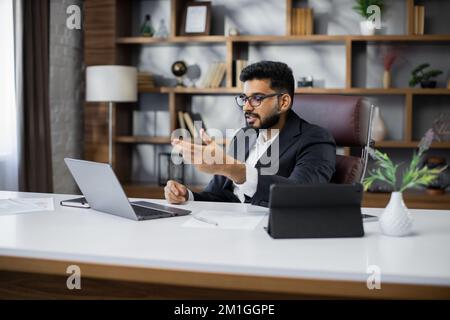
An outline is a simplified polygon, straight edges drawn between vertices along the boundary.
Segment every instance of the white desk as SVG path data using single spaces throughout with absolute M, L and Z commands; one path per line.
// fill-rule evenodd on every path
M 188 216 L 138 222 L 86 209 L 59 207 L 59 200 L 75 197 L 67 195 L 0 192 L 0 198 L 29 197 L 54 197 L 55 208 L 54 212 L 36 212 L 0 217 L 0 270 L 6 274 L 3 279 L 16 276 L 20 280 L 19 272 L 34 273 L 67 277 L 66 271 L 67 265 L 76 264 L 81 267 L 82 277 L 107 280 L 197 288 L 269 294 L 273 297 L 285 295 L 310 296 L 429 298 L 433 297 L 450 298 L 450 211 L 424 210 L 411 210 L 414 219 L 415 235 L 403 238 L 396 238 L 380 235 L 377 222 L 365 223 L 366 236 L 362 238 L 274 240 L 265 232 L 267 218 L 254 230 L 224 230 L 182 227 Z M 207 209 L 218 210 L 252 210 L 250 205 L 225 203 L 193 202 L 184 206 L 194 212 Z M 366 285 L 370 265 L 377 265 L 381 271 L 381 290 L 369 290 Z M 364 213 L 379 214 L 381 209 L 363 209 Z M 9 291 L 14 284 L 3 282 L 3 286 L 10 286 Z M 65 288 L 65 280 L 59 284 Z M 0 280 L 0 297 L 2 284 Z

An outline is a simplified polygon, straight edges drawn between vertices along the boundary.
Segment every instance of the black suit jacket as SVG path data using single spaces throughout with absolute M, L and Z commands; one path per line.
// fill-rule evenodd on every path
M 258 180 L 257 189 L 250 202 L 254 205 L 268 206 L 270 186 L 274 184 L 307 184 L 328 183 L 335 170 L 336 147 L 334 139 L 329 132 L 318 126 L 309 123 L 297 116 L 294 111 L 290 110 L 285 125 L 279 133 L 279 158 L 277 158 L 278 171 L 273 175 L 262 174 L 262 168 L 265 167 L 259 160 L 256 166 L 258 173 Z M 232 180 L 220 175 L 215 175 L 202 193 L 193 193 L 195 201 L 240 202 L 233 192 L 234 188 Z M 247 157 L 249 149 L 256 140 L 256 136 L 245 143 L 245 159 L 237 159 L 244 162 Z M 247 130 L 242 128 L 231 142 L 232 150 L 236 151 L 236 136 Z M 271 146 L 266 153 L 270 156 Z

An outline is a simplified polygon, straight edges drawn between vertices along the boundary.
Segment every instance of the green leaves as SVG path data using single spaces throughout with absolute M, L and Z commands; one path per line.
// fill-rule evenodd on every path
M 397 183 L 396 178 L 398 169 L 401 164 L 394 164 L 390 159 L 387 154 L 376 150 L 370 154 L 375 158 L 378 168 L 372 170 L 370 174 L 363 182 L 364 190 L 368 190 L 375 181 L 382 181 L 393 187 L 393 190 L 402 192 L 407 189 L 418 186 L 427 186 L 437 178 L 441 172 L 445 170 L 448 167 L 430 169 L 426 166 L 419 168 L 423 154 L 430 147 L 433 137 L 433 133 L 429 129 L 420 144 L 419 152 L 414 152 L 412 159 L 408 167 L 404 172 L 402 178 L 401 185 L 397 187 Z
M 356 0 L 356 4 L 351 8 L 363 17 L 367 19 L 368 18 L 369 18 L 371 14 L 367 13 L 367 8 L 372 5 L 375 5 L 379 7 L 381 12 L 382 10 L 383 12 L 384 4 L 384 0 Z
M 411 74 L 411 78 L 409 82 L 410 87 L 413 87 L 419 83 L 423 81 L 427 81 L 440 75 L 443 72 L 440 70 L 434 69 L 424 72 L 426 68 L 430 67 L 430 63 L 423 63 L 418 66 L 412 70 Z

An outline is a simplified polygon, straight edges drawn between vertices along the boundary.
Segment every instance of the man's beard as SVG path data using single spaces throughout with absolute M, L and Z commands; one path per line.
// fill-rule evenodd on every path
M 275 113 L 269 116 L 265 121 L 261 121 L 261 119 L 259 115 L 255 114 L 252 114 L 254 116 L 258 118 L 261 122 L 261 124 L 260 128 L 253 128 L 256 129 L 268 129 L 272 127 L 279 122 L 280 116 L 280 114 L 276 112 Z M 247 128 L 252 128 L 254 127 L 250 126 L 247 122 Z M 251 113 L 246 113 L 245 115 L 251 114 Z

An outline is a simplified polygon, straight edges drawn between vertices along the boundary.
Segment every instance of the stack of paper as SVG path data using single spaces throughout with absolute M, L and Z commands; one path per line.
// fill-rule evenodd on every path
M 21 198 L 19 199 L 0 199 L 0 215 L 10 215 L 14 214 L 31 212 L 40 211 L 54 211 L 53 198 Z

